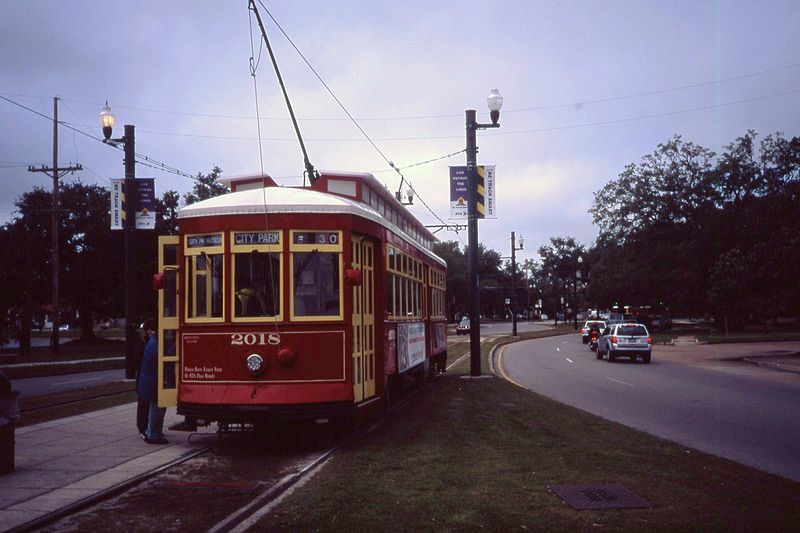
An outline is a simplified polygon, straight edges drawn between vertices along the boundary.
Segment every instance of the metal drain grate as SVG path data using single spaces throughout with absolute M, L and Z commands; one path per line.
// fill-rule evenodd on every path
M 597 484 L 553 485 L 548 487 L 576 510 L 603 509 L 622 509 L 645 508 L 652 507 L 649 503 L 622 485 L 615 483 L 603 483 Z

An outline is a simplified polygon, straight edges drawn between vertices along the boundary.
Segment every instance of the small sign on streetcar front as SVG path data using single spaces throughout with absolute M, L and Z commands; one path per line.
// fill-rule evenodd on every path
M 222 234 L 216 233 L 217 234 L 197 235 L 192 235 L 187 237 L 187 248 L 197 248 L 218 246 L 222 246 Z
M 329 244 L 333 245 L 338 243 L 338 232 L 293 232 L 293 244 Z

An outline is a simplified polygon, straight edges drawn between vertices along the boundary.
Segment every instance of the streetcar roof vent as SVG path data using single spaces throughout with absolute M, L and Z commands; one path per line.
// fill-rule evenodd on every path
M 243 175 L 219 178 L 218 181 L 230 188 L 231 192 L 236 192 L 255 189 L 259 189 L 265 187 L 273 187 L 278 185 L 268 174 L 257 174 L 255 175 Z

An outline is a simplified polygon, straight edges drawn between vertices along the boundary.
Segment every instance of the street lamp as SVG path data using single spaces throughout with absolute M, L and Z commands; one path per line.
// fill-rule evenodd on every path
M 476 121 L 476 111 L 472 109 L 465 110 L 466 120 L 466 148 L 468 191 L 468 229 L 469 263 L 470 303 L 470 349 L 471 377 L 479 377 L 481 372 L 480 330 L 480 314 L 478 276 L 478 233 L 477 222 L 478 218 L 477 201 L 477 158 L 476 131 L 480 129 L 499 128 L 499 113 L 504 99 L 494 87 L 487 96 L 487 104 L 490 111 L 491 124 L 481 124 Z
M 104 137 L 104 143 L 114 146 L 123 145 L 124 151 L 124 163 L 125 175 L 123 192 L 125 196 L 123 216 L 125 220 L 123 224 L 125 257 L 125 290 L 126 370 L 125 374 L 127 379 L 134 379 L 136 370 L 134 367 L 135 353 L 138 340 L 135 323 L 136 319 L 136 297 L 134 255 L 135 210 L 134 206 L 136 193 L 135 172 L 135 138 L 133 125 L 125 125 L 123 138 L 111 139 L 112 130 L 116 120 L 107 101 L 99 115 L 99 119 Z
M 577 269 L 582 265 L 583 260 L 583 256 L 578 256 L 577 261 L 577 265 L 576 267 L 573 259 L 574 270 L 573 289 L 573 302 L 574 324 L 574 328 L 577 332 L 578 327 L 577 320 L 577 285 L 578 281 L 581 277 L 581 271 Z
M 519 242 L 519 247 L 516 247 L 515 242 L 515 232 L 511 231 L 511 262 L 512 266 L 511 289 L 511 302 L 512 324 L 512 336 L 517 336 L 517 327 L 516 308 L 515 289 L 516 263 L 515 252 L 518 250 L 522 250 L 524 246 L 524 238 L 520 235 Z

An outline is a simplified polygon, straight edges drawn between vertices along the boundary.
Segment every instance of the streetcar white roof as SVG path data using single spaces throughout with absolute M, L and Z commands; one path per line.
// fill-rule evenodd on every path
M 415 243 L 400 228 L 383 217 L 369 205 L 331 194 L 307 189 L 276 186 L 278 187 L 263 187 L 224 194 L 183 207 L 178 213 L 178 219 L 226 215 L 283 214 L 299 213 L 342 214 L 356 215 L 373 221 L 400 235 L 406 236 L 410 243 Z M 419 246 L 422 251 L 436 262 L 446 266 L 445 261 L 426 248 Z

